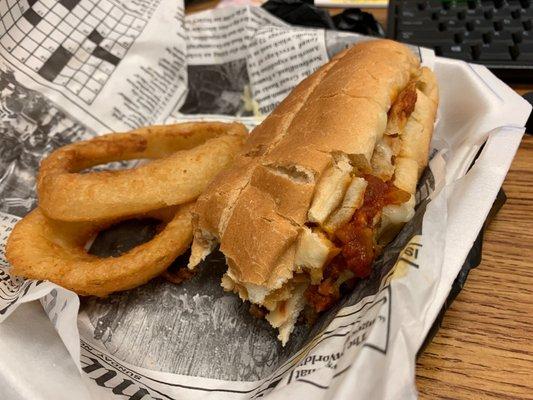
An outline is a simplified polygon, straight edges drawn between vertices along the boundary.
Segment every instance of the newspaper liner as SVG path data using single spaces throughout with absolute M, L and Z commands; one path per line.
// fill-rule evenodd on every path
M 272 329 L 263 321 L 253 320 L 236 297 L 222 292 L 216 273 L 224 268 L 220 258 L 214 255 L 192 281 L 176 287 L 157 279 L 141 288 L 104 299 L 84 299 L 80 313 L 78 296 L 50 282 L 30 281 L 11 276 L 2 249 L 16 220 L 34 206 L 34 175 L 40 158 L 65 143 L 89 137 L 107 128 L 128 129 L 133 119 L 111 112 L 104 104 L 119 104 L 113 94 L 131 89 L 129 77 L 120 73 L 122 65 L 156 65 L 174 49 L 175 74 L 167 77 L 182 89 L 167 93 L 169 107 L 155 108 L 156 114 L 143 114 L 139 124 L 194 119 L 240 120 L 252 127 L 288 93 L 292 87 L 346 45 L 366 38 L 358 35 L 290 27 L 260 9 L 244 7 L 221 9 L 183 17 L 183 4 L 162 0 L 153 2 L 144 14 L 147 28 L 138 37 L 91 107 L 83 107 L 68 88 L 52 85 L 2 49 L 4 61 L 0 67 L 1 95 L 0 178 L 0 301 L 0 320 L 4 320 L 21 304 L 39 299 L 94 398 L 285 398 L 304 395 L 310 399 L 359 397 L 376 399 L 417 397 L 414 382 L 415 357 L 492 205 L 519 143 L 531 107 L 483 67 L 437 58 L 425 49 L 417 49 L 424 63 L 434 68 L 441 85 L 441 101 L 430 166 L 419 184 L 417 213 L 377 262 L 372 277 L 362 282 L 338 307 L 325 314 L 311 329 L 299 325 L 287 347 L 282 350 Z M 57 398 L 86 398 L 85 389 L 61 391 L 63 374 L 59 368 L 48 383 Z M 37 380 L 44 361 L 37 356 L 25 369 L 25 377 L 2 376 L 7 386 L 18 380 Z M 39 398 L 41 389 L 26 382 L 24 398 Z M 17 341 L 3 359 L 14 359 L 25 344 Z M 147 93 L 129 92 L 128 104 L 141 103 Z M 136 79 L 149 78 L 148 69 L 138 69 Z M 485 146 L 474 166 L 466 172 L 484 142 Z M 35 341 L 39 341 L 39 325 L 35 322 Z M 62 110 L 76 111 L 77 120 Z M 10 367 L 0 360 L 0 371 Z M 150 42 L 151 54 L 142 53 Z

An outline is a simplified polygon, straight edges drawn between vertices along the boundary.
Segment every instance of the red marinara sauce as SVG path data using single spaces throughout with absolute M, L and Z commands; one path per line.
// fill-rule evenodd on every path
M 409 200 L 410 194 L 395 187 L 391 181 L 384 181 L 372 175 L 365 175 L 364 179 L 368 182 L 362 206 L 356 211 L 349 222 L 335 232 L 336 244 L 341 248 L 341 252 L 325 268 L 323 281 L 318 285 L 310 285 L 305 294 L 308 303 L 313 307 L 316 312 L 320 312 L 330 307 L 339 298 L 338 286 L 334 284 L 344 270 L 349 270 L 353 272 L 355 278 L 367 278 L 370 274 L 372 265 L 377 253 L 378 248 L 374 241 L 375 237 L 376 221 L 381 211 L 386 205 L 401 204 Z

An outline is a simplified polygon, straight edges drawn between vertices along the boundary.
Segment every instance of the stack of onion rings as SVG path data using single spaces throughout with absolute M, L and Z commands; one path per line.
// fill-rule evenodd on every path
M 239 123 L 228 124 L 212 122 L 202 122 L 144 128 L 128 133 L 115 133 L 68 145 L 58 149 L 42 162 L 38 180 L 39 206 L 16 224 L 7 242 L 6 253 L 13 274 L 33 279 L 49 280 L 83 295 L 105 296 L 112 292 L 130 289 L 145 283 L 165 271 L 174 259 L 186 251 L 192 241 L 192 219 L 191 212 L 195 200 L 219 171 L 228 165 L 244 143 L 246 128 Z M 101 258 L 87 253 L 86 245 L 100 231 L 124 219 L 153 217 L 166 224 L 152 239 L 116 257 Z M 148 163 L 136 168 L 126 170 L 80 173 L 84 169 L 105 163 L 133 159 L 153 159 Z

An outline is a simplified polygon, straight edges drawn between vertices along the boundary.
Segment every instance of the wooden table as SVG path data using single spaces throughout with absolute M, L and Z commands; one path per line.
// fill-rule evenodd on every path
M 446 314 L 442 325 L 436 336 L 419 359 L 417 366 L 417 385 L 422 399 L 446 398 L 455 399 L 533 399 L 533 237 L 533 136 L 525 136 L 503 186 L 508 198 L 505 204 L 486 231 L 481 264 L 470 273 L 466 285 Z
M 508 198 L 505 204 L 486 231 L 483 246 L 483 258 L 481 264 L 470 273 L 466 285 L 447 312 L 440 330 L 417 362 L 417 385 L 421 399 L 533 399 L 533 136 L 525 136 L 503 186 Z M 213 7 L 218 1 L 208 0 L 194 5 L 187 10 L 192 12 Z M 386 10 L 369 10 L 385 26 Z M 512 87 L 520 94 L 533 90 L 533 85 L 518 85 Z

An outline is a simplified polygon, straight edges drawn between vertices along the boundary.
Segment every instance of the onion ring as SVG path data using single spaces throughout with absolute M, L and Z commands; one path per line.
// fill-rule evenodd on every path
M 191 212 L 195 203 L 191 203 L 176 207 L 172 207 L 151 212 L 143 215 L 160 219 L 168 223 L 163 229 L 150 240 L 116 257 L 101 258 L 87 253 L 84 246 L 97 232 L 111 225 L 112 220 L 105 223 L 81 222 L 67 222 L 51 220 L 44 215 L 38 207 L 17 223 L 9 237 L 6 247 L 6 257 L 11 264 L 11 273 L 31 279 L 48 280 L 82 295 L 91 295 L 103 297 L 113 292 L 134 288 L 161 274 L 176 258 L 187 250 L 192 240 L 192 219 Z
M 85 221 L 104 220 L 130 216 L 173 205 L 186 203 L 196 198 L 219 171 L 230 163 L 244 141 L 247 130 L 241 123 L 230 123 L 202 122 L 143 128 L 129 133 L 115 133 L 68 145 L 58 149 L 42 162 L 38 180 L 38 195 L 42 212 L 50 218 L 66 221 Z M 90 167 L 115 161 L 147 158 L 156 160 L 136 168 L 125 170 L 95 172 L 83 174 L 77 172 Z

